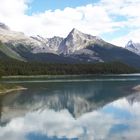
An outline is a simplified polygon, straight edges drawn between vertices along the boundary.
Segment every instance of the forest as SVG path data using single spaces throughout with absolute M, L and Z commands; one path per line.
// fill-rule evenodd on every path
M 120 74 L 127 73 L 125 74 L 131 73 L 135 73 L 139 72 L 139 70 L 135 68 L 129 66 L 120 62 L 118 62 L 98 63 L 90 64 L 92 63 L 78 64 L 68 64 L 48 63 L 30 62 L 23 62 L 15 60 L 6 60 L 1 59 L 0 62 L 0 76 L 4 76 L 23 75 L 63 75 L 86 74 Z

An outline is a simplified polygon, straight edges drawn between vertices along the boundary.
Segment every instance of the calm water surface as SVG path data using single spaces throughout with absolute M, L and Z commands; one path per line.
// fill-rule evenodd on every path
M 131 88 L 140 84 L 140 75 L 117 75 L 119 76 L 107 75 L 109 76 L 103 75 L 105 76 L 88 76 L 60 78 L 54 77 L 56 78 L 42 79 L 44 78 L 34 79 L 6 79 L 2 82 L 13 83 L 17 83 L 24 86 L 29 89 L 25 91 L 20 91 L 9 94 L 5 96 L 0 96 L 0 140 L 68 140 L 66 139 L 75 140 L 140 140 L 140 92 L 133 91 Z

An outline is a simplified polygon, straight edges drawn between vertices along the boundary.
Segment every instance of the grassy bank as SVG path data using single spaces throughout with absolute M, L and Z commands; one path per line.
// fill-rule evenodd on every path
M 3 94 L 9 93 L 15 91 L 21 90 L 25 90 L 27 88 L 24 88 L 24 87 L 11 84 L 0 84 L 0 95 L 5 95 Z

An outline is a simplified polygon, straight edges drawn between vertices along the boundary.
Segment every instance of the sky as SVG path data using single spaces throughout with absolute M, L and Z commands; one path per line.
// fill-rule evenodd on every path
M 57 36 L 66 37 L 69 32 L 74 28 L 76 28 L 82 32 L 96 36 L 98 36 L 111 43 L 124 47 L 129 40 L 133 40 L 135 42 L 140 42 L 140 0 L 0 0 L 0 22 L 2 22 L 9 26 L 13 30 L 23 32 L 27 35 L 31 36 L 40 35 L 44 37 L 50 37 Z

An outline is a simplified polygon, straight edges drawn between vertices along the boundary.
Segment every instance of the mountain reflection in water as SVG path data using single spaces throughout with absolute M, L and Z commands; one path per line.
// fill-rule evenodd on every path
M 140 139 L 140 133 L 139 135 L 140 127 L 140 96 L 139 92 L 135 92 L 127 89 L 139 84 L 140 80 L 132 83 L 131 81 L 100 81 L 78 82 L 72 83 L 74 82 L 48 83 L 36 83 L 24 84 L 29 90 L 18 92 L 4 96 L 0 97 L 0 139 L 5 140 L 47 140 L 45 139 L 54 140 L 76 139 L 87 140 L 122 140 L 120 139 L 135 140 Z

